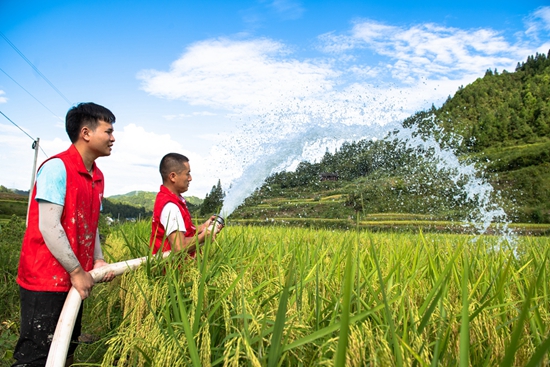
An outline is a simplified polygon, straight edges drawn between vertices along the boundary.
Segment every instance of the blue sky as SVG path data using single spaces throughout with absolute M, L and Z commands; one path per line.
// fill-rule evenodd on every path
M 313 160 L 347 140 L 380 136 L 392 124 L 432 104 L 438 106 L 461 85 L 467 85 L 490 69 L 513 71 L 517 63 L 536 52 L 548 53 L 550 46 L 550 8 L 545 1 L 467 1 L 447 3 L 439 1 L 211 1 L 195 2 L 173 1 L 46 1 L 4 0 L 0 2 L 0 31 L 60 92 L 55 91 L 4 38 L 0 37 L 0 111 L 33 137 L 40 137 L 39 162 L 69 146 L 62 120 L 72 104 L 89 100 L 109 107 L 117 117 L 113 155 L 97 160 L 106 177 L 106 196 L 137 190 L 157 191 L 160 182 L 157 166 L 162 156 L 174 150 L 190 157 L 193 179 L 188 194 L 203 197 L 220 178 L 224 187 L 248 186 L 248 192 L 273 170 L 292 167 L 301 159 Z M 27 190 L 30 184 L 33 158 L 32 140 L 0 115 L 0 185 Z

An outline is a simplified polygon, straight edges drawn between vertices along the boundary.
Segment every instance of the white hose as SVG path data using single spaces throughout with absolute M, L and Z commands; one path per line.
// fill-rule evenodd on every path
M 76 289 L 72 287 L 68 294 L 58 321 L 49 351 L 46 367 L 64 367 L 66 360 L 70 342 L 78 312 L 82 301 L 80 295 Z M 99 268 L 94 269 L 89 272 L 95 282 L 100 282 L 108 273 L 112 272 L 116 275 L 120 275 L 129 270 L 133 270 L 146 261 L 148 257 L 139 258 L 115 263 Z M 170 251 L 162 253 L 163 258 L 169 255 Z

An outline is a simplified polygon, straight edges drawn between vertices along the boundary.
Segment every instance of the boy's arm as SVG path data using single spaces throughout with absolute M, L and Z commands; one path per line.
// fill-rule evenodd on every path
M 108 264 L 104 259 L 103 253 L 102 251 L 100 238 L 99 229 L 97 229 L 96 232 L 95 244 L 94 249 L 93 267 L 94 269 L 102 267 L 108 265 Z M 99 282 L 107 282 L 112 280 L 115 276 L 114 272 L 109 272 L 111 273 L 106 274 L 102 280 Z
M 93 257 L 94 263 L 95 265 L 96 261 L 103 261 L 104 263 L 104 258 L 102 250 L 101 245 L 99 230 L 98 228 L 96 232 L 94 251 L 94 255 Z
M 64 229 L 61 224 L 61 217 L 63 210 L 63 206 L 45 201 L 39 200 L 38 206 L 39 210 L 39 229 L 49 250 L 56 259 L 70 275 L 71 279 L 71 283 L 78 291 L 82 299 L 87 298 L 94 284 L 93 279 L 89 273 L 83 270 L 70 245 Z

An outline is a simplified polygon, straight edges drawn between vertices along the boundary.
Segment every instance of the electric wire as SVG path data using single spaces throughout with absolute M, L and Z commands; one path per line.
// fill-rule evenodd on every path
M 57 115 L 39 100 L 27 90 L 13 78 L 6 72 L 1 68 L 0 67 L 0 71 L 1 71 L 16 84 L 27 93 L 40 104 L 50 112 L 54 116 L 62 121 L 64 120 L 59 116 Z
M 39 75 L 59 94 L 70 106 L 73 103 L 69 101 L 49 79 L 47 79 L 45 75 L 35 66 L 30 61 L 2 32 L 0 32 L 0 36 L 18 53 Z
M 31 136 L 24 130 L 13 121 L 1 111 L 0 112 L 1 116 L 2 115 L 9 121 L 26 135 L 32 140 L 33 140 L 33 146 L 32 144 L 33 149 L 35 149 L 36 139 L 35 139 Z M 43 151 L 42 147 L 39 147 L 42 152 L 48 157 L 48 156 L 44 150 Z

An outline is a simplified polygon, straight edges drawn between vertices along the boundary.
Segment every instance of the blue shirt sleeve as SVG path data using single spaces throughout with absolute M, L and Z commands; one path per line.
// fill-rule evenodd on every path
M 65 166 L 61 159 L 55 158 L 48 161 L 42 166 L 37 175 L 36 184 L 36 200 L 42 200 L 63 206 L 64 204 L 66 192 L 66 171 Z

